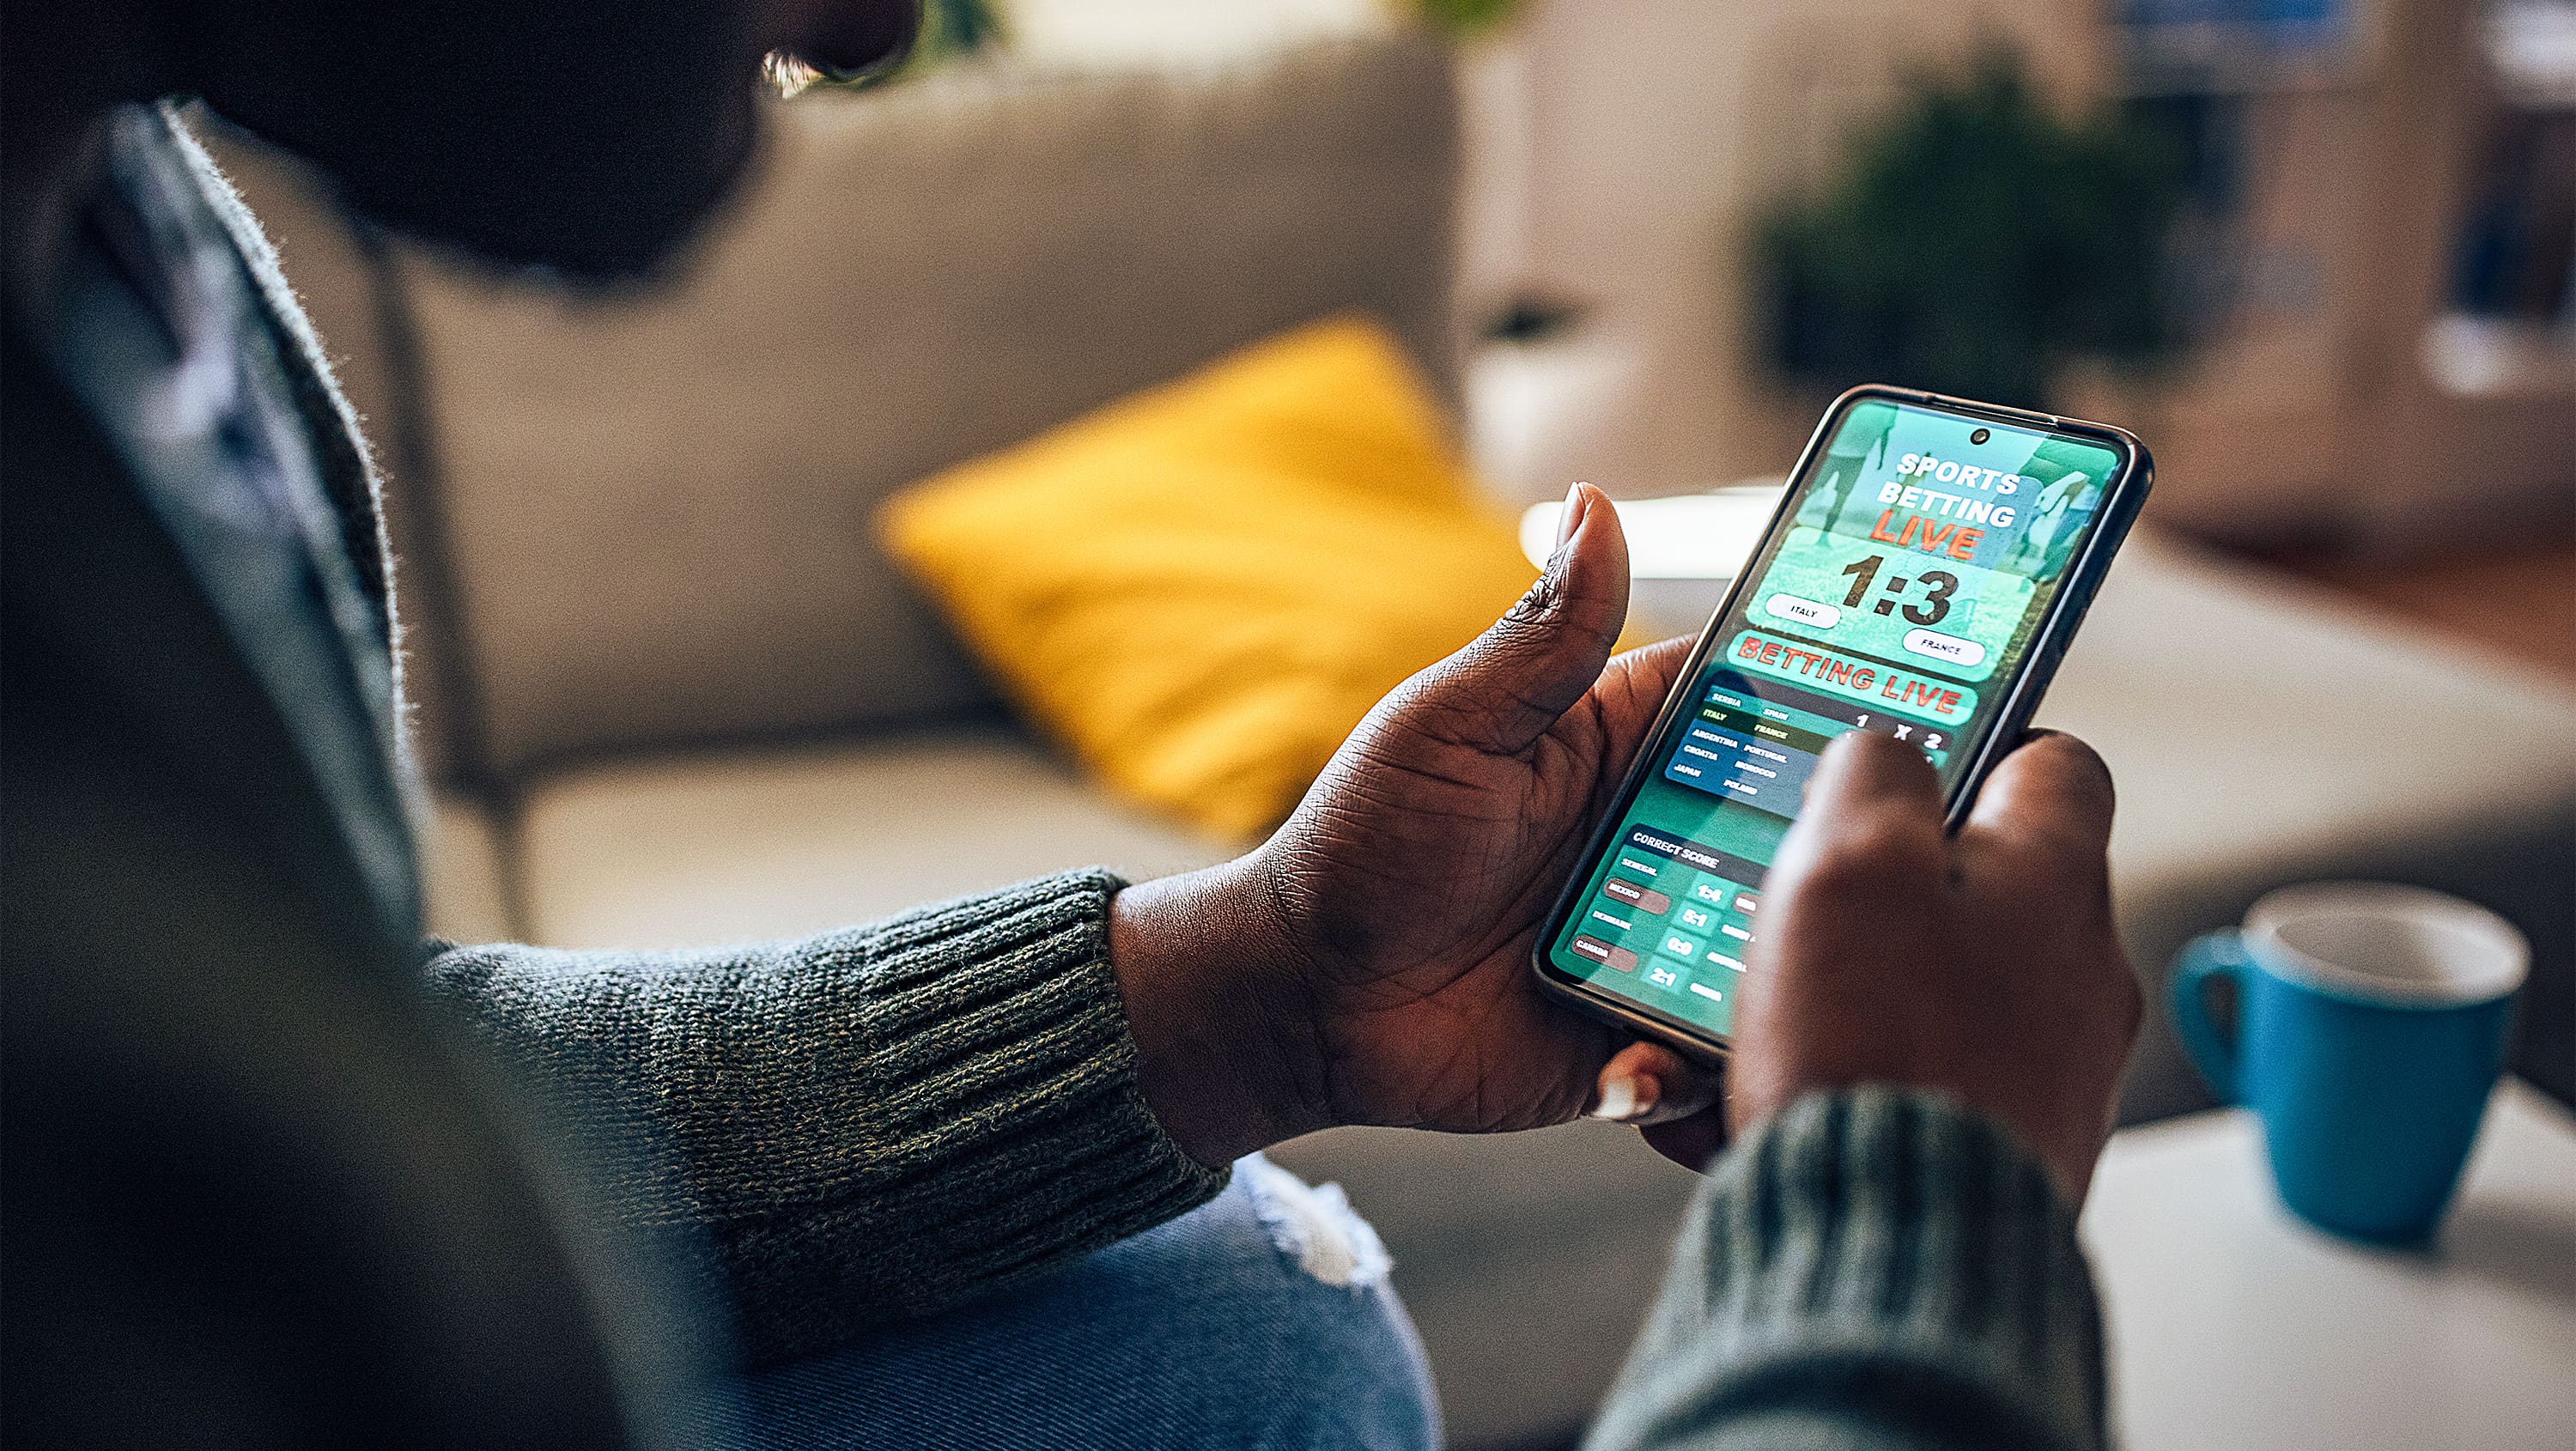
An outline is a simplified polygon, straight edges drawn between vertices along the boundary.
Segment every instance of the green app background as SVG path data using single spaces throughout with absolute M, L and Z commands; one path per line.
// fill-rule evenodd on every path
M 1990 679 L 2013 654 L 2040 590 L 2061 575 L 2120 462 L 2112 451 L 2086 441 L 1979 422 L 1873 400 L 1854 407 L 1830 443 L 1787 539 L 1754 591 L 1750 624 L 1828 643 L 1931 674 L 1972 682 Z M 2013 509 L 2013 524 L 1963 523 L 1927 503 L 1912 509 L 1881 501 L 1882 489 L 1891 482 Z M 1900 464 L 1909 453 L 2023 476 L 2011 493 L 1940 482 L 1926 475 L 1899 476 Z M 1900 534 L 1910 514 L 1944 527 L 1980 530 L 1968 559 L 1869 537 L 1874 528 Z M 1903 649 L 1903 638 L 1918 626 L 1976 642 L 1986 653 L 1976 666 L 1963 666 Z M 1773 614 L 1765 606 L 1780 593 L 1836 607 L 1842 618 L 1828 630 Z M 1957 580 L 1939 620 L 1926 623 L 1905 611 L 1932 612 L 1932 570 Z M 1846 606 L 1854 580 L 1843 571 L 1872 558 L 1882 560 L 1858 605 Z M 1983 446 L 1969 441 L 1979 427 L 1991 434 Z M 1874 607 L 1884 600 L 1895 607 L 1882 616 Z
M 1920 475 L 1902 481 L 1922 488 L 2013 505 L 2016 517 L 2011 527 L 1980 526 L 1984 536 L 1965 563 L 1979 568 L 2008 571 L 2038 585 L 2054 582 L 2070 560 L 2120 461 L 2111 450 L 2088 440 L 1987 423 L 1905 405 L 1870 399 L 1851 408 L 1821 457 L 1795 517 L 1795 524 L 1863 540 L 1889 506 L 1879 502 L 1880 485 L 1897 481 L 1901 458 L 1909 452 L 2024 476 L 2025 482 L 2011 495 L 1947 484 Z M 1968 442 L 1978 428 L 1991 434 L 1983 446 Z
M 1923 672 L 1971 682 L 1987 679 L 1998 665 L 2035 592 L 2028 577 L 1800 525 L 1755 592 L 1755 627 L 1811 639 L 1904 664 Z M 1918 626 L 1971 640 L 1985 648 L 1984 658 L 1972 668 L 1904 650 L 1904 637 Z M 1769 612 L 1768 601 L 1782 594 L 1838 608 L 1839 622 L 1825 629 Z M 1928 615 L 1926 571 L 1939 571 L 1958 581 L 1958 588 L 1940 603 L 1948 607 L 1936 621 L 1920 626 L 1904 612 L 1910 606 Z M 1882 561 L 1860 603 L 1845 606 L 1854 582 L 1845 569 L 1873 558 Z M 1881 600 L 1897 606 L 1882 616 L 1873 607 Z M 1891 593 L 1890 583 L 1900 580 L 1910 587 Z
M 1791 527 L 1746 566 L 1760 582 L 1738 600 L 1693 688 L 1704 698 L 1714 675 L 1732 668 L 1723 647 L 1747 628 L 1818 643 L 1927 676 L 1966 681 L 2010 678 L 2122 463 L 2113 451 L 2084 439 L 2013 428 L 1869 399 L 1850 409 L 1817 461 Z M 1652 766 L 1548 955 L 1561 972 L 1722 1037 L 1731 1032 L 1743 973 L 1711 954 L 1740 959 L 1744 943 L 1723 929 L 1755 930 L 1761 912 L 1736 909 L 1739 887 L 1669 859 L 1619 848 L 1631 829 L 1642 826 L 1767 866 L 1789 824 L 1763 811 L 1676 784 L 1661 774 L 1677 743 L 1669 736 L 1650 745 Z M 1918 486 L 2015 505 L 2012 526 L 1988 526 L 1966 561 L 1867 538 L 1888 507 L 1877 496 L 1909 452 L 2025 476 L 2011 496 L 1907 479 Z M 1905 604 L 1925 604 L 1924 569 L 1947 570 L 1960 580 L 1945 617 L 1926 627 L 1985 645 L 1986 658 L 1973 669 L 1905 651 Z M 1782 591 L 1842 610 L 1836 626 L 1823 631 L 1772 615 L 1763 606 Z M 1567 944 L 1588 931 L 1637 954 L 1637 967 L 1623 972 L 1572 953 Z M 1669 898 L 1668 910 L 1650 915 L 1603 896 L 1611 877 L 1624 876 Z M 1874 553 L 1887 558 L 1858 609 L 1841 607 L 1853 581 L 1840 571 Z M 2006 691 L 1994 686 L 1953 745 L 1965 748 L 1983 733 Z M 1954 748 L 1942 764 L 1945 783 L 1974 753 Z M 1631 925 L 1620 933 L 1588 915 L 1596 908 L 1612 911 Z M 1900 603 L 1890 616 L 1875 615 L 1873 602 L 1893 597 Z M 1684 926 L 1684 911 L 1706 913 L 1706 927 Z M 1971 445 L 1967 436 L 1980 426 L 1991 431 L 1987 445 Z M 1723 907 L 1692 894 L 1704 885 L 1725 901 Z M 1689 957 L 1665 949 L 1677 937 L 1694 949 Z M 1715 1001 L 1689 990 L 1695 982 L 1720 994 Z M 1909 583 L 1892 597 L 1888 586 L 1898 576 Z

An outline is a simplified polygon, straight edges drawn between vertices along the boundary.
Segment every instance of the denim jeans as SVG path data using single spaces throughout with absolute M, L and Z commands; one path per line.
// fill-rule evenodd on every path
M 1418 1337 L 1387 1281 L 1387 1259 L 1374 1233 L 1330 1186 L 1313 1190 L 1256 1155 L 1239 1163 L 1230 1187 L 1207 1205 L 1004 1295 L 940 1316 L 890 1327 L 828 1355 L 743 1377 L 735 1387 L 739 1418 L 725 1442 L 737 1451 L 783 1451 L 849 1447 L 1012 1448 L 1356 1448 L 1426 1451 L 1440 1438 L 1436 1408 Z

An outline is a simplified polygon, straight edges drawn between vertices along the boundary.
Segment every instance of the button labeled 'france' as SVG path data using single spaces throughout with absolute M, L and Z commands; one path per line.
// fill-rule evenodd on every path
M 1913 653 L 1955 664 L 1964 668 L 1972 668 L 1982 663 L 1986 656 L 1986 647 L 1978 642 L 1922 628 L 1917 628 L 1908 632 L 1902 642 L 1904 649 Z

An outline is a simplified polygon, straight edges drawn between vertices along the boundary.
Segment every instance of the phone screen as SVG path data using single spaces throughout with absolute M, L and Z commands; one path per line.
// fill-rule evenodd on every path
M 2077 560 L 2128 460 L 2102 439 L 2003 424 L 1971 414 L 1865 396 L 1849 403 L 1793 488 L 1790 510 L 1753 557 L 1694 674 L 1691 699 L 1647 750 L 1650 764 L 1546 955 L 1556 971 L 1705 1034 L 1729 1035 L 1748 947 L 1761 930 L 1763 879 L 1825 745 L 1853 728 L 1881 732 L 1921 748 L 1952 793 L 2005 708 L 2010 689 L 2071 563 Z

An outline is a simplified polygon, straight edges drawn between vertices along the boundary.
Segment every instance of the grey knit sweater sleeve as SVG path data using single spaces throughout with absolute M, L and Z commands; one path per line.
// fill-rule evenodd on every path
M 2098 1448 L 2105 1444 L 2102 1342 L 2097 1307 L 2071 1215 L 2036 1162 L 1993 1123 L 1943 1098 L 1878 1087 L 1811 1095 L 1784 1110 L 1720 1161 L 1694 1206 L 1658 1303 L 1588 1444 L 1588 1451 L 1709 1450 L 1893 1451 L 1897 1448 Z
M 1213 1197 L 1226 1177 L 1195 1162 L 1161 1130 L 1134 1086 L 1135 1049 L 1106 951 L 1106 906 L 1117 879 L 1091 871 L 1041 880 L 864 926 L 778 944 L 686 953 L 571 952 L 511 946 L 448 949 L 428 963 L 431 988 L 483 1029 L 568 1122 L 601 1141 L 595 1159 L 609 1213 L 642 1227 L 686 1223 L 732 1302 L 742 1351 L 757 1362 L 826 1350 L 874 1322 L 937 1311 L 1168 1219 Z

